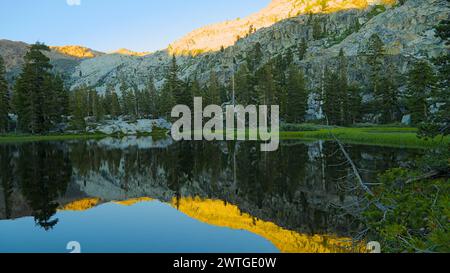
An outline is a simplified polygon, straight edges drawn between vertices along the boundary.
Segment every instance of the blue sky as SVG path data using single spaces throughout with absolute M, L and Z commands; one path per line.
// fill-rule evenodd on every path
M 245 16 L 255 12 L 269 4 L 270 0 L 0 0 L 0 39 L 7 39 L 32 43 L 38 41 L 44 42 L 49 45 L 82 45 L 98 50 L 107 52 L 122 48 L 126 48 L 136 51 L 152 51 L 165 48 L 168 44 L 197 28 L 208 24 Z

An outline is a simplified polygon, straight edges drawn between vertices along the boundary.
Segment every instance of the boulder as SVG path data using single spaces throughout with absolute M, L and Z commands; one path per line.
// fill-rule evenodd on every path
M 147 119 L 139 119 L 138 121 L 137 119 L 136 129 L 138 132 L 151 133 L 153 130 L 153 125 L 151 120 Z
M 115 124 L 119 127 L 120 133 L 121 133 L 125 135 L 136 135 L 137 133 L 136 124 L 132 123 L 129 123 L 125 121 L 119 121 Z
M 401 122 L 404 125 L 410 125 L 412 124 L 412 120 L 411 115 L 404 115 Z
M 158 119 L 152 120 L 151 121 L 154 127 L 161 129 L 165 129 L 170 130 L 172 126 L 172 124 L 166 120 L 162 118 Z
M 121 118 L 117 120 L 108 120 L 101 124 L 95 123 L 90 124 L 85 131 L 92 133 L 99 132 L 107 135 L 120 134 L 126 135 L 130 136 L 140 134 L 149 134 L 153 132 L 154 128 L 165 129 L 170 130 L 172 124 L 164 119 L 157 119 L 153 120 L 147 119 L 140 119 L 135 122 L 127 121 Z

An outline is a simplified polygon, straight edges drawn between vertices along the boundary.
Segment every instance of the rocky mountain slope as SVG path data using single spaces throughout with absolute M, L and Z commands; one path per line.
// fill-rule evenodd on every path
M 350 82 L 355 81 L 365 84 L 369 69 L 365 53 L 370 35 L 377 33 L 386 46 L 385 65 L 394 64 L 402 73 L 406 72 L 408 65 L 417 58 L 432 58 L 449 50 L 435 33 L 434 28 L 439 21 L 450 18 L 450 10 L 448 0 L 408 0 L 403 4 L 380 6 L 375 4 L 392 4 L 393 0 L 329 0 L 324 13 L 318 11 L 320 1 L 302 1 L 274 0 L 269 7 L 258 13 L 242 20 L 252 24 L 256 31 L 221 51 L 212 51 L 195 56 L 189 55 L 178 55 L 177 61 L 180 67 L 180 76 L 184 79 L 195 75 L 202 83 L 208 81 L 211 71 L 216 71 L 221 81 L 229 83 L 233 72 L 235 72 L 248 54 L 253 51 L 256 43 L 261 45 L 263 63 L 276 56 L 290 51 L 295 53 L 300 42 L 304 39 L 308 42 L 308 50 L 303 60 L 294 57 L 294 62 L 304 71 L 310 88 L 317 88 L 321 81 L 321 75 L 325 66 L 334 67 L 338 53 L 342 48 L 348 57 L 348 70 Z M 182 51 L 187 48 L 179 40 L 168 49 L 143 56 L 132 56 L 135 54 L 108 54 L 86 59 L 75 58 L 52 51 L 52 62 L 57 70 L 65 72 L 67 83 L 72 89 L 84 85 L 94 86 L 100 93 L 113 86 L 118 92 L 121 82 L 143 89 L 151 76 L 159 86 L 163 83 L 164 76 L 171 59 L 170 52 L 178 48 Z M 26 48 L 25 44 L 1 40 L 0 45 L 0 54 L 6 58 L 8 72 L 17 71 Z M 279 14 L 279 18 L 295 16 L 264 27 L 264 20 L 271 14 Z M 324 36 L 314 37 L 313 32 L 314 24 L 319 24 L 321 28 L 327 30 Z M 202 45 L 204 39 L 214 40 L 213 36 L 198 36 L 198 41 L 192 38 L 196 45 Z M 234 33 L 234 30 L 224 23 L 224 30 L 220 33 Z M 207 50 L 214 50 L 224 45 L 214 44 Z M 203 29 L 215 29 L 219 24 L 214 27 L 210 26 Z M 305 2 L 311 6 L 306 8 Z M 311 16 L 310 13 L 320 12 Z M 205 32 L 199 30 L 194 33 Z
M 109 54 L 93 50 L 89 48 L 80 46 L 50 46 L 51 52 L 44 52 L 50 59 L 52 65 L 53 65 L 56 72 L 62 74 L 66 80 L 70 82 L 70 79 L 73 73 L 75 73 L 75 69 L 83 60 L 96 58 L 104 56 L 108 59 L 117 60 L 121 61 L 122 59 L 119 55 L 128 56 L 144 56 L 150 54 L 146 52 L 136 52 L 126 49 L 120 49 Z M 0 40 L 0 56 L 4 58 L 7 73 L 7 77 L 10 83 L 12 83 L 15 77 L 19 74 L 24 63 L 23 59 L 30 45 L 23 42 L 13 41 L 2 39 L 4 40 Z
M 177 61 L 180 67 L 180 77 L 185 78 L 195 76 L 202 82 L 207 82 L 211 71 L 216 71 L 222 82 L 230 82 L 231 75 L 244 60 L 248 53 L 252 52 L 256 43 L 260 43 L 263 54 L 263 62 L 290 50 L 294 52 L 302 39 L 307 39 L 308 49 L 305 58 L 301 60 L 295 59 L 295 63 L 305 71 L 310 89 L 316 87 L 320 84 L 322 70 L 326 66 L 334 66 L 339 52 L 342 48 L 348 57 L 349 81 L 367 82 L 369 68 L 364 53 L 371 35 L 377 33 L 386 45 L 385 63 L 397 66 L 402 73 L 406 73 L 407 65 L 417 58 L 431 58 L 439 55 L 448 50 L 440 38 L 435 35 L 434 27 L 440 21 L 449 17 L 450 9 L 446 0 L 409 0 L 403 5 L 390 7 L 370 6 L 365 9 L 353 9 L 314 15 L 301 15 L 281 21 L 269 27 L 260 29 L 248 37 L 241 39 L 235 44 L 221 51 L 202 54 L 198 56 L 178 56 Z M 70 78 L 70 84 L 73 88 L 83 85 L 95 86 L 101 92 L 108 86 L 116 86 L 116 91 L 121 82 L 125 82 L 130 86 L 144 87 L 149 78 L 153 77 L 158 85 L 162 83 L 171 58 L 169 50 L 164 50 L 142 57 L 107 55 L 81 61 Z M 313 20 L 318 21 L 321 27 L 327 29 L 327 34 L 320 38 L 313 37 Z
M 370 5 L 377 4 L 392 4 L 396 0 L 298 0 L 273 0 L 269 6 L 258 12 L 245 18 L 228 21 L 203 27 L 192 32 L 169 46 L 169 53 L 178 55 L 187 54 L 196 54 L 205 52 L 216 51 L 224 47 L 228 47 L 232 45 L 241 38 L 245 37 L 262 28 L 268 27 L 282 20 L 304 14 L 329 13 L 350 9 L 363 9 Z
M 81 59 L 88 58 L 92 58 L 106 54 L 101 52 L 92 50 L 92 49 L 80 46 L 74 45 L 69 45 L 67 46 L 51 46 L 50 48 L 53 50 L 62 54 L 77 58 L 83 58 Z
M 29 46 L 28 44 L 21 42 L 6 40 L 0 40 L 0 56 L 2 56 L 5 61 L 5 63 L 7 74 L 7 78 L 11 83 L 15 77 L 19 74 L 24 63 L 23 59 L 28 50 Z M 61 53 L 59 50 L 53 48 L 50 52 L 44 52 L 50 58 L 51 62 L 55 67 L 56 72 L 65 75 L 71 75 L 75 71 L 75 67 L 83 60 L 80 58 Z

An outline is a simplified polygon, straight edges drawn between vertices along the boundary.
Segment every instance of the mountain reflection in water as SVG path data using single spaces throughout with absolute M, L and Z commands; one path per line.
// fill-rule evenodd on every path
M 173 143 L 168 139 L 154 141 L 150 138 L 127 137 L 122 139 L 109 138 L 101 140 L 27 143 L 0 145 L 0 219 L 14 219 L 32 216 L 37 226 L 51 233 L 56 231 L 61 220 L 60 214 L 66 210 L 78 212 L 113 201 L 118 205 L 130 206 L 155 199 L 168 204 L 190 217 L 210 225 L 248 231 L 267 239 L 281 252 L 340 252 L 350 245 L 345 239 L 357 223 L 349 217 L 342 217 L 334 207 L 354 201 L 355 197 L 343 192 L 339 184 L 349 173 L 348 169 L 342 166 L 343 159 L 334 143 L 320 141 L 311 143 L 283 141 L 278 151 L 271 153 L 260 153 L 259 143 L 239 142 L 187 142 Z M 420 151 L 355 145 L 347 148 L 355 162 L 363 171 L 366 181 L 374 180 L 378 172 L 397 166 L 409 158 L 417 155 Z M 0 231 L 4 225 L 11 221 L 0 221 Z M 138 251 L 138 247 L 123 250 Z

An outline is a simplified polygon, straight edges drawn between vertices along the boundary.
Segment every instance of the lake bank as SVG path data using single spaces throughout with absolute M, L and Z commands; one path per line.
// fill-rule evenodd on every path
M 368 127 L 366 128 L 340 128 L 322 129 L 309 131 L 291 132 L 281 132 L 280 135 L 281 139 L 312 139 L 333 140 L 332 134 L 336 136 L 341 142 L 352 144 L 360 144 L 376 146 L 383 146 L 403 148 L 430 148 L 450 145 L 450 137 L 438 137 L 432 140 L 421 139 L 417 137 L 417 128 L 397 127 Z
M 375 146 L 382 146 L 404 148 L 429 148 L 450 145 L 450 137 L 442 138 L 439 137 L 432 140 L 419 139 L 416 134 L 417 128 L 399 127 L 365 127 L 363 128 L 334 128 L 324 129 L 324 128 L 305 131 L 284 131 L 280 132 L 280 139 L 285 140 L 333 140 L 332 133 L 343 142 L 350 144 L 361 144 Z M 18 135 L 14 134 L 6 135 L 0 135 L 0 143 L 26 142 L 43 141 L 85 140 L 88 139 L 100 139 L 108 137 L 123 137 L 127 135 L 115 135 L 97 134 L 66 134 L 44 135 Z M 156 131 L 152 133 L 144 135 L 137 135 L 138 137 L 145 136 L 151 136 L 157 138 L 162 138 L 167 137 L 166 131 Z

